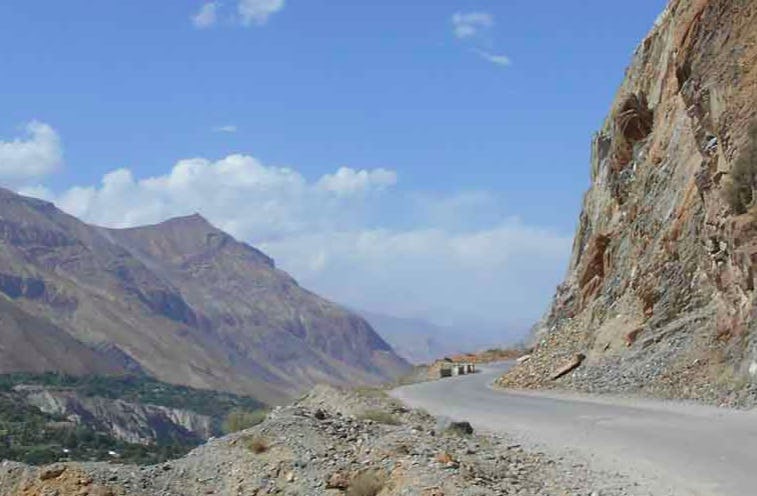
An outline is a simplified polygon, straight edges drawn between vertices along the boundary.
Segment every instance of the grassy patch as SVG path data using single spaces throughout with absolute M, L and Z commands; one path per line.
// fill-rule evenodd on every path
M 267 412 L 264 410 L 257 410 L 251 411 L 240 409 L 234 409 L 228 413 L 222 424 L 223 433 L 232 433 L 248 429 L 260 423 L 266 418 Z
M 391 413 L 381 410 L 372 409 L 370 410 L 366 410 L 360 413 L 357 418 L 361 420 L 370 420 L 380 424 L 389 425 L 397 425 L 401 424 L 401 422 L 398 417 L 397 417 Z
M 375 398 L 379 399 L 384 398 L 388 398 L 388 394 L 385 389 L 377 387 L 362 386 L 354 389 L 355 392 L 364 397 L 369 398 Z

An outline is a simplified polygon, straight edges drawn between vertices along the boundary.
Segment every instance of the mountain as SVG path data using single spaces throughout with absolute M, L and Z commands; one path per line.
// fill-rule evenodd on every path
M 755 404 L 757 376 L 757 318 L 755 292 L 757 252 L 757 213 L 754 194 L 757 186 L 757 6 L 753 0 L 672 0 L 637 50 L 606 121 L 592 142 L 591 187 L 584 199 L 568 274 L 537 331 L 533 357 L 500 381 L 505 386 L 547 386 L 557 367 L 586 356 L 582 365 L 557 383 L 594 391 L 634 391 L 671 397 L 694 398 L 717 403 Z
M 419 319 L 409 319 L 368 312 L 360 312 L 377 332 L 388 342 L 397 353 L 411 363 L 417 364 L 430 363 L 437 359 L 447 355 L 460 352 L 466 346 L 460 342 L 464 340 L 456 337 L 453 329 L 444 327 Z
M 518 333 L 510 332 L 484 324 L 472 324 L 466 328 L 460 328 L 453 326 L 441 326 L 422 319 L 412 318 L 404 318 L 372 312 L 361 311 L 359 312 L 370 324 L 392 347 L 399 355 L 414 364 L 428 364 L 446 356 L 467 352 L 476 352 L 486 348 L 502 346 L 515 341 Z
M 302 392 L 319 382 L 341 385 L 382 382 L 403 373 L 408 367 L 362 318 L 302 288 L 266 255 L 219 230 L 197 215 L 173 219 L 157 225 L 121 230 L 90 226 L 58 210 L 53 204 L 0 190 L 0 372 L 131 373 L 143 373 L 169 383 L 252 395 L 266 402 L 277 403 Z

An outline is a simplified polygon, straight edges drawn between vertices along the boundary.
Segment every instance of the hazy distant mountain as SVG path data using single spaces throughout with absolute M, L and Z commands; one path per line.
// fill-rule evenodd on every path
M 458 351 L 445 337 L 445 330 L 435 325 L 421 320 L 407 319 L 377 314 L 362 312 L 362 314 L 372 326 L 392 347 L 400 356 L 415 364 L 427 363 L 445 355 Z
M 440 326 L 421 319 L 402 318 L 376 313 L 361 311 L 360 314 L 364 316 L 375 330 L 391 345 L 398 354 L 412 363 L 428 363 L 445 356 L 465 352 L 476 351 L 491 346 L 499 346 L 507 341 L 503 332 L 501 339 L 493 333 L 482 332 L 476 325 L 468 329 Z
M 374 383 L 402 374 L 408 367 L 362 318 L 299 287 L 289 275 L 275 268 L 274 261 L 259 251 L 237 241 L 197 215 L 175 219 L 157 225 L 125 230 L 113 230 L 90 226 L 62 212 L 50 203 L 26 198 L 0 188 L 0 372 L 57 370 L 74 374 L 122 372 L 139 370 L 166 382 L 250 394 L 268 401 L 278 401 L 299 393 L 319 382 L 339 384 Z

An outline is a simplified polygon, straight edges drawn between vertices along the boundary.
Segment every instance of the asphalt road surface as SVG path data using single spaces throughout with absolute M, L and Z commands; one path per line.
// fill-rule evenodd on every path
M 432 414 L 470 422 L 477 429 L 510 434 L 528 446 L 533 446 L 555 455 L 577 457 L 599 470 L 623 473 L 653 495 L 740 496 L 757 496 L 757 411 L 736 411 L 689 404 L 613 397 L 570 394 L 505 392 L 490 387 L 491 383 L 508 365 L 486 367 L 479 373 L 406 386 L 394 390 L 391 394 L 411 406 L 425 409 Z

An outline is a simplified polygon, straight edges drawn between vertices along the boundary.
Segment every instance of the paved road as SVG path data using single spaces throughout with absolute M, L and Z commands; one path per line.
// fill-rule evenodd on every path
M 393 391 L 392 395 L 412 406 L 423 408 L 433 414 L 471 422 L 475 428 L 512 434 L 524 442 L 560 455 L 569 454 L 583 458 L 596 468 L 620 472 L 639 482 L 655 495 L 740 496 L 757 496 L 757 412 L 740 412 L 688 404 L 562 394 L 520 393 L 496 391 L 488 386 L 506 368 L 504 364 L 484 369 L 481 373 L 402 387 Z

